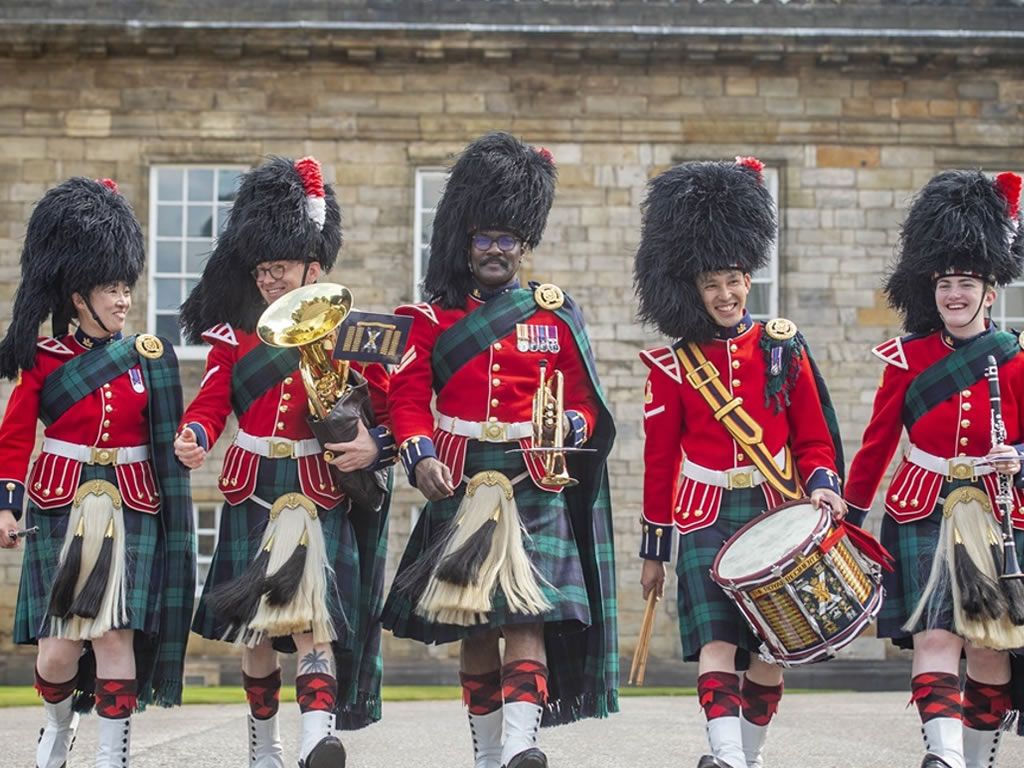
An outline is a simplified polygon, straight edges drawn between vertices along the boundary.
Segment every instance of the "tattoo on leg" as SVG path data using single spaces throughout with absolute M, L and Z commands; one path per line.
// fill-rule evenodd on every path
M 301 673 L 318 673 L 329 674 L 331 671 L 331 662 L 327 654 L 320 650 L 314 648 L 300 659 L 299 666 Z

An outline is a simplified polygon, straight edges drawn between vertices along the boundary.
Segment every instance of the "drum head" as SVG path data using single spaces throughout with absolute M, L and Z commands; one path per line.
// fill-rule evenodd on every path
M 746 525 L 729 540 L 718 557 L 716 571 L 719 578 L 730 581 L 742 580 L 758 573 L 775 564 L 782 564 L 793 551 L 799 549 L 825 521 L 825 510 L 816 510 L 809 502 L 797 502 L 782 506 L 757 518 Z

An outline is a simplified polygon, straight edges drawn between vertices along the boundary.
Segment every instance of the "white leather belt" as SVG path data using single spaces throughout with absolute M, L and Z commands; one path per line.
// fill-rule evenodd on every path
M 756 467 L 752 466 L 741 467 L 722 471 L 709 469 L 693 462 L 687 458 L 683 461 L 682 474 L 686 477 L 713 486 L 725 488 L 729 490 L 755 487 L 765 482 L 765 477 Z M 772 458 L 777 466 L 785 460 L 785 447 Z
M 944 476 L 949 479 L 964 480 L 973 480 L 980 476 L 992 473 L 996 469 L 990 464 L 977 462 L 985 462 L 984 457 L 969 457 L 945 458 L 928 453 L 911 444 L 905 456 L 908 462 L 927 470 Z
M 43 452 L 64 457 L 93 465 L 122 465 L 149 460 L 150 450 L 148 445 L 129 447 L 101 447 L 76 444 L 53 438 L 45 437 L 42 446 Z
M 503 422 L 478 422 L 466 420 L 439 414 L 437 422 L 438 428 L 449 433 L 482 441 L 499 443 L 519 440 L 533 436 L 533 425 L 531 421 L 507 423 Z
M 318 440 L 311 438 L 299 440 L 271 437 L 257 437 L 240 430 L 235 434 L 234 443 L 245 450 L 265 458 L 291 458 L 295 459 L 320 453 L 323 451 Z

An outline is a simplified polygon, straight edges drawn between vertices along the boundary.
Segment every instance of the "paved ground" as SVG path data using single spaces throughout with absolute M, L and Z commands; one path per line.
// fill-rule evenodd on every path
M 914 768 L 920 764 L 922 750 L 916 711 L 906 707 L 906 693 L 787 694 L 774 725 L 766 753 L 768 768 Z M 622 712 L 613 718 L 544 731 L 541 738 L 553 768 L 693 768 L 704 747 L 702 720 L 693 697 L 667 698 L 625 698 Z M 348 768 L 470 768 L 468 730 L 459 702 L 388 703 L 381 724 L 343 737 L 349 752 Z M 134 724 L 132 751 L 134 768 L 245 768 L 244 705 L 225 706 L 191 706 L 174 710 L 154 710 L 138 716 Z M 33 762 L 35 739 L 41 720 L 41 708 L 13 708 L 0 712 L 6 739 L 0 766 L 31 768 Z M 90 768 L 95 744 L 95 717 L 84 720 L 68 768 Z M 1024 737 L 1005 737 L 997 762 L 1000 768 L 1024 766 Z M 287 757 L 293 758 L 298 717 L 294 705 L 284 706 L 282 732 Z

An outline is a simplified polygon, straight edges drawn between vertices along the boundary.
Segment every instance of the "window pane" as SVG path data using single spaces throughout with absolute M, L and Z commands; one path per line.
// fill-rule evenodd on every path
M 229 218 L 230 210 L 230 206 L 218 206 L 218 227 L 217 232 L 218 236 L 223 232 Z
M 157 216 L 157 236 L 175 237 L 182 235 L 182 209 L 180 205 L 159 205 Z
M 158 279 L 155 280 L 156 294 L 156 308 L 159 310 L 176 310 L 180 305 L 182 301 L 181 292 L 181 280 L 172 278 L 170 279 Z
M 1024 315 L 1024 286 L 1009 286 L 1003 290 L 1002 314 L 1003 314 L 1002 320 L 999 324 L 1004 326 L 1009 325 L 1019 325 Z
M 212 228 L 212 210 L 210 206 L 206 205 L 190 205 L 188 208 L 188 227 L 187 234 L 190 236 L 196 236 L 211 237 L 213 233 Z
M 218 175 L 218 192 L 217 199 L 221 201 L 234 201 L 237 193 L 237 189 L 241 175 L 240 172 L 231 170 L 221 170 Z
M 440 172 L 435 173 L 425 173 L 421 175 L 422 191 L 422 205 L 424 209 L 432 209 L 436 208 L 442 193 L 445 180 L 445 174 Z
M 191 202 L 206 201 L 213 201 L 213 193 L 214 171 L 211 169 L 189 169 L 188 176 L 188 197 Z
M 207 258 L 212 249 L 212 243 L 208 240 L 193 241 L 191 240 L 186 243 L 186 251 L 185 272 L 193 274 L 200 274 Z
M 757 283 L 752 284 L 747 303 L 748 310 L 755 319 L 767 319 L 771 306 L 770 302 L 771 298 L 772 285 L 769 283 Z
M 178 272 L 181 268 L 181 250 L 180 243 L 176 241 L 162 241 L 157 244 L 156 272 Z
M 157 179 L 157 196 L 158 201 L 181 201 L 183 194 L 183 169 L 175 168 L 162 168 L 158 170 Z
M 171 315 L 158 315 L 156 318 L 156 326 L 155 330 L 156 334 L 165 338 L 170 341 L 173 345 L 181 345 L 181 340 L 177 314 Z
M 196 527 L 199 529 L 206 529 L 208 530 L 216 528 L 216 511 L 215 507 L 202 507 L 198 509 Z

